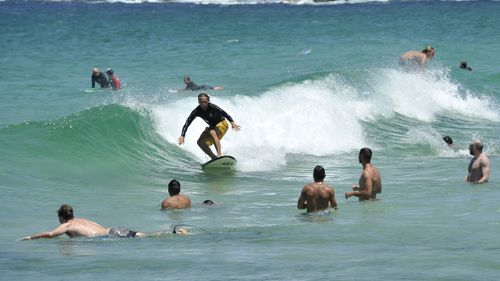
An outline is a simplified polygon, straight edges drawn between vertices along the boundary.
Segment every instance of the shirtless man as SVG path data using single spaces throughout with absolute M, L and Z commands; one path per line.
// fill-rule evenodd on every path
M 347 199 L 352 196 L 355 196 L 359 198 L 359 200 L 364 200 L 375 199 L 377 193 L 381 193 L 382 189 L 381 180 L 380 174 L 378 169 L 370 163 L 372 154 L 372 151 L 368 148 L 362 148 L 359 153 L 358 160 L 363 165 L 363 170 L 359 179 L 359 184 L 352 187 L 353 192 L 345 192 L 345 198 Z
M 400 58 L 399 63 L 404 69 L 404 70 L 409 71 L 418 69 L 423 70 L 427 62 L 434 57 L 435 53 L 435 49 L 431 46 L 427 46 L 424 50 L 420 51 L 413 51 L 415 50 L 405 52 Z
M 162 209 L 181 209 L 188 208 L 191 206 L 191 202 L 188 196 L 180 195 L 180 193 L 181 189 L 180 184 L 177 180 L 174 179 L 169 182 L 168 186 L 168 190 L 170 197 L 163 200 L 161 204 Z
M 466 181 L 474 183 L 484 183 L 488 182 L 490 171 L 490 162 L 486 154 L 482 153 L 483 145 L 479 140 L 475 140 L 477 141 L 472 142 L 469 147 L 470 153 L 474 157 L 470 161 L 468 168 L 468 173 L 466 179 Z
M 323 166 L 315 166 L 313 174 L 314 182 L 308 184 L 303 187 L 301 194 L 298 200 L 297 207 L 299 209 L 307 209 L 308 213 L 320 211 L 328 209 L 329 205 L 336 210 L 337 208 L 337 203 L 335 199 L 335 193 L 333 187 L 328 185 L 324 184 L 324 179 L 326 175 Z
M 123 237 L 142 237 L 146 235 L 141 232 L 130 231 L 122 227 L 109 228 L 105 228 L 95 222 L 81 218 L 74 218 L 73 214 L 73 210 L 70 205 L 64 204 L 59 208 L 58 213 L 59 220 L 61 224 L 56 228 L 51 231 L 32 235 L 21 238 L 21 240 L 32 240 L 42 238 L 53 238 L 65 234 L 71 238 L 78 237 L 112 236 Z

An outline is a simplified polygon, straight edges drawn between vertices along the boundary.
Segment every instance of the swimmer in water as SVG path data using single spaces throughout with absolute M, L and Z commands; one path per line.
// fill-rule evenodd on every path
M 302 191 L 297 203 L 297 209 L 307 209 L 307 213 L 311 213 L 323 211 L 329 209 L 329 203 L 331 207 L 336 210 L 337 208 L 337 203 L 335 197 L 335 193 L 334 188 L 324 183 L 324 179 L 326 176 L 325 171 L 323 167 L 318 165 L 314 169 L 313 174 L 314 182 L 308 184 L 303 187 Z
M 188 196 L 182 195 L 180 193 L 181 189 L 181 185 L 180 184 L 177 180 L 174 179 L 169 182 L 168 186 L 168 190 L 170 197 L 163 200 L 161 204 L 162 209 L 181 209 L 188 208 L 191 206 L 191 202 Z
M 405 52 L 399 59 L 399 65 L 406 71 L 414 71 L 418 69 L 423 70 L 428 61 L 432 59 L 435 55 L 435 50 L 432 46 L 428 46 L 421 51 L 415 51 L 413 50 Z
M 363 165 L 363 170 L 359 179 L 358 185 L 352 186 L 352 192 L 345 192 L 345 198 L 347 199 L 352 196 L 358 197 L 360 201 L 365 200 L 375 199 L 377 193 L 381 193 L 382 189 L 381 179 L 379 170 L 374 166 L 370 163 L 372 155 L 372 151 L 368 148 L 362 148 L 359 153 L 358 158 L 359 163 Z
M 483 144 L 478 140 L 476 140 L 471 143 L 469 147 L 470 153 L 474 157 L 470 161 L 468 168 L 468 173 L 466 177 L 466 182 L 477 183 L 487 183 L 489 179 L 490 173 L 490 161 L 486 154 L 482 152 L 483 148 Z
M 58 216 L 60 223 L 58 227 L 50 231 L 32 235 L 21 238 L 20 240 L 32 240 L 42 238 L 53 238 L 65 234 L 71 238 L 78 237 L 100 237 L 104 236 L 123 237 L 131 238 L 134 237 L 144 237 L 145 235 L 143 232 L 131 231 L 123 227 L 106 228 L 93 221 L 81 218 L 74 218 L 73 209 L 70 205 L 64 204 L 58 209 Z

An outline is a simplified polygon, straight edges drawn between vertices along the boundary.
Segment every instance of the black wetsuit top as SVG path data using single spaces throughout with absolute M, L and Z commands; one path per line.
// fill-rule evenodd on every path
M 202 118 L 209 126 L 211 128 L 215 127 L 215 126 L 226 118 L 229 122 L 233 122 L 232 117 L 219 107 L 215 104 L 209 103 L 207 110 L 203 110 L 200 106 L 196 107 L 191 113 L 187 119 L 183 127 L 181 135 L 184 137 L 188 128 L 194 119 L 198 117 Z
M 199 86 L 193 82 L 191 80 L 190 82 L 186 83 L 186 88 L 183 90 L 187 91 L 191 91 L 202 90 L 214 89 L 213 87 L 205 85 L 201 85 Z
M 99 74 L 96 79 L 93 74 L 91 77 L 92 84 L 92 88 L 95 88 L 95 82 L 97 82 L 100 86 L 102 88 L 106 88 L 110 86 L 109 82 L 106 76 L 103 72 L 99 72 Z

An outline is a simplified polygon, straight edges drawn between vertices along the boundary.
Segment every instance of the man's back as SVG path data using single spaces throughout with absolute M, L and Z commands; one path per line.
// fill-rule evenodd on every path
M 67 229 L 65 233 L 70 237 L 80 237 L 78 236 L 86 237 L 103 236 L 108 234 L 109 229 L 105 228 L 98 224 L 92 221 L 86 219 L 80 218 L 75 218 L 61 225 Z
M 189 208 L 191 204 L 191 203 L 190 199 L 186 196 L 182 195 L 175 195 L 163 200 L 163 201 L 161 205 L 163 209 L 178 209 Z
M 335 209 L 337 205 L 335 201 L 335 197 L 334 193 L 333 188 L 321 182 L 314 182 L 304 186 L 301 194 L 301 198 L 299 200 L 299 204 L 301 201 L 301 199 L 305 200 L 305 205 L 307 209 L 307 212 L 314 212 L 323 210 L 328 209 L 329 203 Z M 298 206 L 299 208 L 302 206 Z

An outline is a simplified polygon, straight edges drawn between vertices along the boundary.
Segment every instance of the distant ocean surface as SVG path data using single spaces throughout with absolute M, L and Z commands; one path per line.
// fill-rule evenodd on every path
M 500 273 L 500 172 L 498 163 L 500 151 L 500 1 L 340 1 L 320 5 L 311 1 L 175 1 L 6 1 L 0 3 L 0 206 L 0 280 L 498 280 Z M 223 152 L 239 159 L 235 173 L 204 173 L 200 165 L 208 160 L 195 143 L 205 124 L 198 118 L 188 130 L 184 147 L 176 144 L 187 116 L 197 105 L 197 92 L 177 93 L 171 90 L 183 88 L 182 76 L 189 75 L 195 83 L 225 87 L 220 91 L 208 91 L 212 102 L 226 110 L 242 128 L 241 132 L 229 131 L 222 141 Z M 52 229 L 58 225 L 56 211 L 63 202 L 74 206 L 76 216 L 91 219 L 107 227 L 120 226 L 147 232 L 171 229 L 181 223 L 204 230 L 189 236 L 164 235 L 153 239 L 71 239 L 67 237 L 21 242 L 17 238 Z M 335 187 L 339 209 L 324 217 L 306 217 L 295 207 L 302 187 L 310 181 L 315 164 L 326 167 L 326 182 Z M 344 195 L 357 181 L 362 168 L 357 159 L 358 150 L 366 145 L 373 150 L 372 163 L 382 171 L 383 192 L 376 201 L 345 200 Z M 492 163 L 489 184 L 473 185 L 464 182 L 469 161 L 468 142 L 481 138 Z M 402 73 L 397 64 L 399 56 L 407 50 L 421 50 L 431 44 L 437 51 L 424 73 Z M 125 87 L 122 91 L 100 90 L 88 94 L 92 67 L 113 68 Z M 160 201 L 168 196 L 166 184 L 174 178 L 181 182 L 182 192 L 192 198 L 192 208 L 180 211 L 160 211 Z M 457 146 L 450 150 L 441 138 L 449 134 Z M 461 60 L 466 60 L 474 71 L 458 69 Z M 211 198 L 217 205 L 208 208 L 200 203 Z

